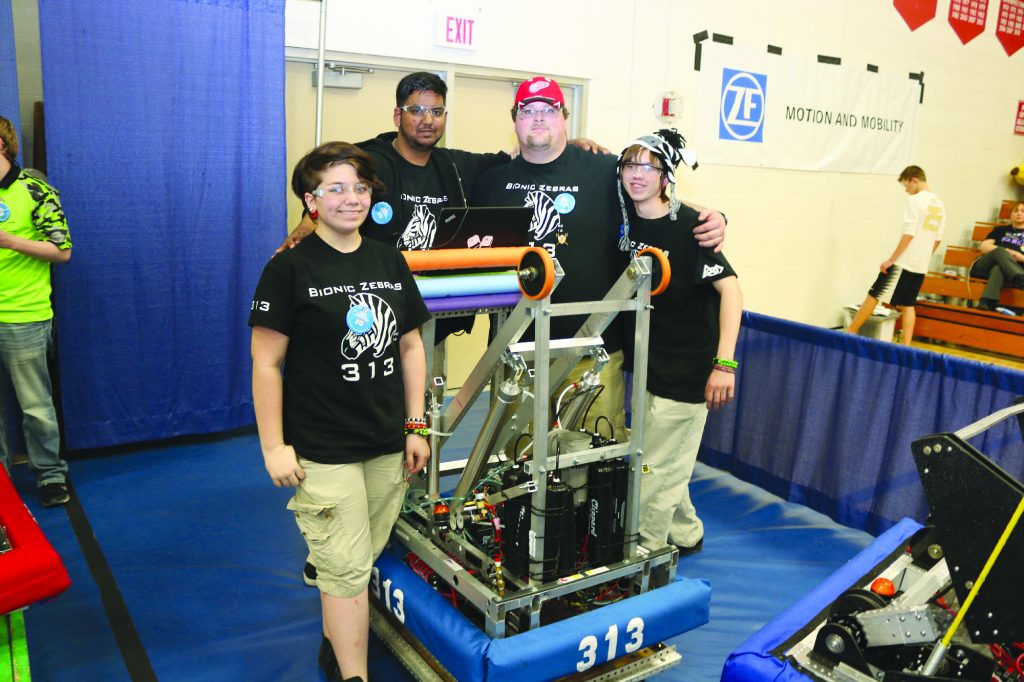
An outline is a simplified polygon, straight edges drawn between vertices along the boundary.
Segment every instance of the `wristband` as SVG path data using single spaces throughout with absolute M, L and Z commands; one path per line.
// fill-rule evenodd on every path
M 733 368 L 722 365 L 714 365 L 713 370 L 721 371 L 727 373 L 731 374 L 735 374 L 736 370 Z
M 416 434 L 426 438 L 431 434 L 426 419 L 423 417 L 410 417 L 405 419 L 404 430 L 405 435 Z
M 716 357 L 713 361 L 715 366 L 719 366 L 731 368 L 734 370 L 738 368 L 738 364 L 735 360 L 721 359 Z

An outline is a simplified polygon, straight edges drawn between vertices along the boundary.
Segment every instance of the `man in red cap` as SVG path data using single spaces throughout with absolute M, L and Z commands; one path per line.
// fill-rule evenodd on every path
M 545 247 L 560 263 L 566 275 L 552 296 L 554 303 L 600 300 L 622 273 L 622 257 L 618 249 L 621 215 L 617 195 L 617 173 L 615 156 L 589 154 L 568 144 L 566 125 L 569 114 L 561 88 L 552 78 L 538 76 L 523 82 L 518 88 L 511 111 L 521 155 L 509 163 L 486 171 L 478 180 L 471 204 L 495 206 L 527 206 L 535 209 L 531 225 L 531 244 Z M 595 431 L 595 421 L 602 415 L 611 420 L 617 438 L 624 438 L 624 384 L 621 375 L 624 333 L 615 322 L 602 334 L 610 360 L 602 372 L 603 390 L 589 412 L 586 428 Z M 699 212 L 700 224 L 693 230 L 701 247 L 717 247 L 724 239 L 725 220 L 721 212 L 690 206 Z M 571 338 L 582 323 L 581 317 L 553 317 L 551 328 L 551 338 Z M 572 377 L 581 376 L 593 362 L 589 359 L 579 363 Z

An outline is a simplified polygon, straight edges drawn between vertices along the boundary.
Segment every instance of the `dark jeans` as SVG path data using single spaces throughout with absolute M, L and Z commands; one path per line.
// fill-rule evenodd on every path
M 1006 283 L 1017 282 L 1024 278 L 1024 265 L 1014 260 L 1006 249 L 1002 247 L 997 248 L 980 257 L 971 268 L 970 275 L 976 278 L 983 278 L 988 279 L 981 298 L 993 301 L 999 301 L 1000 293 Z

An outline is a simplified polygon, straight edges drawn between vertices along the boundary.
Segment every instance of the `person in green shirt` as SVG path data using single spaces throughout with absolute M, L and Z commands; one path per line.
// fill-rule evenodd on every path
M 22 170 L 17 164 L 18 140 L 12 122 L 0 116 L 0 375 L 9 377 L 22 413 L 29 467 L 36 476 L 44 506 L 56 506 L 68 502 L 67 463 L 60 458 L 60 437 L 46 357 L 52 345 L 51 327 L 52 319 L 50 263 L 67 263 L 71 255 L 71 244 L 64 214 L 57 191 L 45 182 Z M 0 461 L 9 471 L 9 455 L 5 430 L 6 420 L 0 403 Z

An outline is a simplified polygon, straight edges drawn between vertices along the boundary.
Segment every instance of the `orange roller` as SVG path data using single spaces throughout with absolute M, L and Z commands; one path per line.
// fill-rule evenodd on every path
M 554 268 L 551 256 L 543 247 L 500 247 L 498 248 L 466 249 L 449 249 L 406 251 L 402 252 L 412 272 L 420 272 L 448 270 L 492 268 L 517 268 L 520 274 L 520 289 L 527 298 L 536 300 L 549 296 L 554 284 Z
M 513 267 L 518 265 L 526 247 L 500 247 L 498 248 L 464 249 L 448 249 L 403 251 L 404 255 L 411 271 L 416 272 L 439 270 L 448 270 L 482 268 Z
M 647 247 L 638 252 L 637 256 L 646 255 L 652 256 L 653 262 L 653 266 L 652 277 L 658 278 L 657 285 L 651 289 L 651 296 L 659 295 L 665 291 L 670 281 L 671 273 L 671 268 L 668 258 L 662 250 L 654 247 Z
M 554 285 L 554 269 L 552 259 L 548 251 L 541 247 L 526 247 L 521 256 L 518 266 L 520 276 L 520 289 L 528 299 L 537 300 L 547 297 L 551 292 Z

